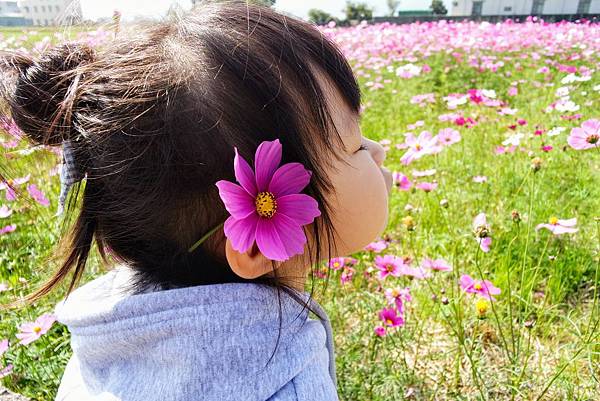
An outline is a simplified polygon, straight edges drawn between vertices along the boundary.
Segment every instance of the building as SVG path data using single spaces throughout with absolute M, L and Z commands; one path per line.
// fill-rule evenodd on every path
M 32 21 L 33 25 L 40 26 L 72 25 L 78 23 L 82 20 L 82 14 L 80 0 L 18 0 L 18 6 L 24 17 Z
M 600 14 L 600 0 L 453 0 L 449 15 L 456 16 L 519 15 L 565 15 Z
M 31 25 L 31 21 L 27 20 L 20 11 L 18 7 L 17 1 L 0 1 L 0 26 L 22 26 Z

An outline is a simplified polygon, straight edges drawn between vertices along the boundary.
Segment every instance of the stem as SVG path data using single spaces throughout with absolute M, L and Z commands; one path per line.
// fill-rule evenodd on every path
M 221 227 L 225 224 L 223 222 L 212 229 L 208 232 L 193 245 L 188 249 L 188 252 L 192 252 L 203 242 Z

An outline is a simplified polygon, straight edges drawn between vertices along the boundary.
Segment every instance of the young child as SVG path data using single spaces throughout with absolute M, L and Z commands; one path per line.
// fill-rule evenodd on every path
M 37 58 L 19 54 L 4 58 L 2 87 L 8 113 L 33 143 L 63 147 L 61 205 L 71 184 L 77 189 L 68 200 L 67 214 L 72 213 L 81 186 L 83 197 L 71 232 L 58 246 L 65 260 L 53 277 L 28 299 L 31 303 L 53 289 L 73 271 L 67 297 L 56 305 L 55 314 L 71 333 L 72 356 L 63 375 L 56 401 L 242 400 L 246 401 L 285 400 L 337 401 L 334 351 L 330 323 L 324 311 L 304 289 L 312 265 L 358 251 L 381 234 L 387 224 L 388 196 L 393 178 L 382 165 L 386 154 L 381 145 L 362 136 L 359 125 L 360 90 L 350 66 L 338 48 L 315 26 L 264 7 L 236 1 L 205 3 L 175 20 L 138 24 L 131 32 L 121 31 L 112 42 L 93 48 L 83 43 L 62 44 Z M 73 291 L 83 272 L 94 240 L 106 266 L 110 263 L 106 250 L 119 262 L 114 268 Z M 310 309 L 320 320 L 307 317 Z

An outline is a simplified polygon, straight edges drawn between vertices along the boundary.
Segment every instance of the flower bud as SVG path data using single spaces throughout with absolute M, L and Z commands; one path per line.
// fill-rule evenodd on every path
M 449 300 L 445 295 L 443 298 L 442 296 L 441 302 L 442 304 L 447 305 L 449 304 Z
M 528 329 L 534 328 L 532 327 L 535 325 L 535 321 L 533 320 L 528 320 L 524 322 L 524 327 Z
M 540 157 L 536 157 L 532 159 L 531 163 L 531 167 L 534 171 L 535 172 L 539 171 L 541 168 L 542 163 L 542 159 Z
M 449 201 L 445 198 L 440 201 L 440 206 L 444 208 L 448 208 L 449 204 Z
M 516 210 L 512 210 L 511 213 L 511 217 L 513 221 L 513 222 L 518 223 L 521 221 L 521 217 L 518 211 Z
M 412 231 L 415 229 L 415 225 L 416 225 L 412 216 L 404 216 L 406 217 L 402 218 L 402 223 L 406 228 L 408 231 Z

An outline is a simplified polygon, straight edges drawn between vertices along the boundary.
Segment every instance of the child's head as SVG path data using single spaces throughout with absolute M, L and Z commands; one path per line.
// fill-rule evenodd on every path
M 279 275 L 303 277 L 311 263 L 355 252 L 382 233 L 387 220 L 387 195 L 392 181 L 389 171 L 379 168 L 386 154 L 379 144 L 362 137 L 359 125 L 360 89 L 348 63 L 336 46 L 311 24 L 280 14 L 270 8 L 238 2 L 205 3 L 177 20 L 139 24 L 129 32 L 121 31 L 116 39 L 94 50 L 83 44 L 60 45 L 36 59 L 25 55 L 4 57 L 3 92 L 10 113 L 19 127 L 36 143 L 58 146 L 67 138 L 75 143 L 76 158 L 88 171 L 80 211 L 72 230 L 59 249 L 66 257 L 56 275 L 29 299 L 34 300 L 51 290 L 75 269 L 69 293 L 80 278 L 94 238 L 103 258 L 105 247 L 135 270 L 140 290 L 148 285 L 187 286 L 238 281 L 262 282 L 277 285 Z M 259 143 L 277 138 L 283 145 L 283 162 L 298 162 L 313 173 L 305 192 L 317 200 L 322 214 L 307 229 L 308 243 L 304 254 L 277 265 L 279 269 L 270 273 L 271 263 L 254 248 L 244 254 L 230 249 L 221 229 L 190 254 L 188 247 L 228 217 L 215 185 L 219 179 L 234 180 L 233 159 L 235 145 L 243 158 L 250 161 Z M 294 286 L 302 287 L 301 278 Z

